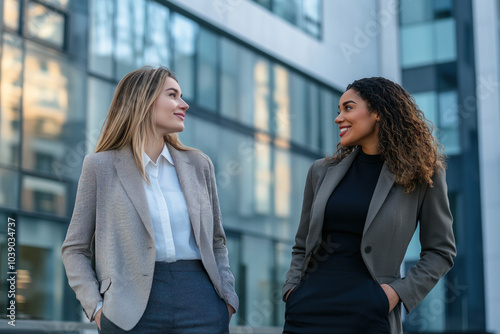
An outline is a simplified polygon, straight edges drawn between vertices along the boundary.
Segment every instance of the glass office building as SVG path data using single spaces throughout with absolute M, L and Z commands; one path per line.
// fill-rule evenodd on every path
M 313 0 L 0 0 L 0 291 L 0 315 L 7 315 L 7 219 L 16 220 L 17 319 L 37 324 L 43 320 L 48 332 L 62 328 L 76 332 L 87 328 L 79 302 L 68 285 L 59 253 L 71 216 L 83 157 L 93 151 L 118 81 L 130 71 L 147 64 L 167 66 L 174 70 L 189 106 L 181 141 L 208 154 L 214 163 L 230 261 L 241 303 L 239 311 L 232 320 L 233 332 L 260 332 L 256 328 L 268 328 L 268 333 L 281 333 L 284 311 L 280 290 L 291 260 L 291 249 L 299 218 L 306 172 L 313 161 L 335 152 L 339 131 L 334 123 L 338 102 L 350 72 L 385 75 L 369 63 L 380 53 L 377 38 L 393 28 L 379 20 L 380 32 L 376 39 L 367 33 L 365 22 L 346 24 L 357 19 L 345 14 L 364 9 L 366 22 L 389 11 L 389 0 L 353 3 Z M 486 333 L 479 173 L 477 109 L 470 98 L 476 94 L 471 5 L 474 0 L 399 0 L 394 33 L 399 34 L 399 63 L 390 64 L 401 76 L 401 83 L 415 96 L 417 103 L 436 127 L 435 132 L 448 156 L 448 185 L 458 250 L 456 265 L 414 312 L 403 317 L 407 333 Z M 257 13 L 263 26 L 274 20 L 280 31 L 292 31 L 291 40 L 276 44 L 276 49 L 263 47 L 243 32 L 237 21 Z M 329 70 L 332 62 L 342 63 L 339 41 L 350 43 L 357 48 L 349 66 L 339 66 L 339 79 L 325 80 L 317 68 Z M 287 56 L 307 54 L 301 42 L 306 41 L 312 51 L 325 51 L 323 62 L 298 64 Z M 402 271 L 417 262 L 420 251 L 417 233 L 409 248 Z M 331 29 L 338 15 L 345 17 L 340 30 Z M 6 320 L 0 319 L 0 332 L 5 328 Z M 206 5 L 197 11 L 193 2 Z M 274 34 L 272 24 L 266 33 Z M 356 63 L 357 55 L 365 60 Z
M 83 157 L 93 150 L 117 83 L 129 71 L 146 64 L 168 66 L 174 70 L 190 107 L 181 139 L 186 145 L 198 148 L 210 156 L 214 163 L 232 268 L 237 280 L 237 291 L 241 299 L 241 307 L 231 324 L 257 327 L 282 325 L 284 305 L 281 301 L 281 284 L 290 262 L 290 251 L 300 212 L 305 175 L 312 161 L 334 151 L 337 133 L 333 123 L 339 92 L 211 26 L 170 3 L 143 0 L 35 1 L 4 0 L 2 4 L 3 11 L 1 59 L 0 217 L 3 225 L 10 218 L 17 220 L 18 319 L 38 319 L 60 321 L 79 321 L 82 315 L 79 304 L 67 283 L 61 261 L 60 249 L 71 215 Z M 6 277 L 6 229 L 2 228 L 0 234 L 1 255 L 0 277 Z M 0 308 L 5 312 L 8 299 L 1 295 Z M 2 278 L 2 292 L 7 285 Z

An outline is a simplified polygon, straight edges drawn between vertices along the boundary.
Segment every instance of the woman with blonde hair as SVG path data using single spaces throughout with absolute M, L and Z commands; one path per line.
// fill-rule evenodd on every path
M 200 151 L 183 146 L 178 138 L 178 133 L 184 130 L 184 118 L 189 107 L 182 98 L 181 88 L 172 72 L 164 67 L 143 67 L 126 75 L 119 83 L 94 154 L 85 157 L 77 193 L 74 211 L 62 249 L 62 256 L 69 282 L 89 319 L 96 322 L 100 333 L 229 333 L 228 326 L 231 315 L 238 309 L 238 299 L 234 287 L 234 278 L 229 269 L 228 256 L 222 224 L 212 161 Z
M 284 333 L 291 334 L 329 333 L 356 334 L 402 334 L 401 302 L 408 313 L 425 297 L 438 281 L 452 266 L 456 252 L 452 227 L 452 218 L 449 207 L 443 157 L 422 112 L 408 93 L 399 85 L 385 78 L 375 77 L 357 80 L 348 86 L 339 103 L 339 114 L 335 120 L 339 127 L 341 139 L 335 157 L 315 161 L 307 174 L 301 218 L 292 252 L 292 260 L 282 292 L 286 305 Z M 421 251 L 419 261 L 401 278 L 400 268 L 408 246 L 419 224 Z

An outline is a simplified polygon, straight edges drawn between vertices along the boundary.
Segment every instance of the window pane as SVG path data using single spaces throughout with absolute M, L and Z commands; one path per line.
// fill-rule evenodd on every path
M 19 28 L 19 16 L 20 8 L 19 0 L 4 0 L 3 17 L 3 22 L 5 26 L 12 29 L 17 31 Z
M 101 129 L 108 112 L 113 96 L 116 87 L 113 85 L 98 79 L 89 76 L 88 83 L 88 108 L 87 117 L 86 140 L 86 152 L 88 154 L 93 152 L 97 143 Z
M 57 215 L 60 216 L 66 216 L 66 208 L 67 192 L 66 185 L 59 182 L 41 178 L 29 176 L 24 176 L 22 182 L 22 196 L 21 205 L 22 209 L 33 212 L 37 212 Z
M 273 9 L 272 7 L 273 12 L 287 21 L 297 26 L 299 22 L 299 11 L 300 5 L 299 0 L 274 0 L 273 3 Z
M 294 73 L 289 74 L 290 79 L 289 84 L 290 109 L 291 131 L 292 136 L 291 140 L 301 145 L 306 146 L 308 145 L 307 140 L 308 140 L 307 135 L 308 114 L 306 112 L 308 109 L 306 105 L 307 92 L 306 87 L 306 82 L 304 78 Z
M 0 168 L 0 206 L 10 208 L 17 208 L 18 206 L 19 185 L 18 178 L 18 173 L 7 169 Z
M 287 69 L 281 66 L 276 65 L 273 67 L 274 77 L 273 97 L 274 113 L 273 117 L 274 119 L 274 130 L 277 136 L 290 141 L 292 135 L 291 130 L 291 113 L 290 106 L 289 85 L 290 77 Z
M 112 77 L 113 73 L 113 60 L 112 55 L 113 51 L 113 20 L 111 19 L 114 15 L 114 0 L 91 0 L 90 5 L 90 23 L 89 62 L 90 70 L 107 77 Z
M 60 59 L 46 53 L 41 49 L 32 44 L 28 44 L 24 70 L 23 109 L 23 168 L 54 175 L 60 179 L 67 178 L 78 179 L 80 167 L 85 153 L 85 110 L 84 95 L 85 87 L 84 74 L 74 67 L 69 65 Z
M 16 166 L 19 164 L 20 146 L 20 127 L 22 87 L 22 40 L 6 33 L 3 39 L 2 50 L 0 99 L 1 103 L 0 124 L 0 163 L 9 164 Z
M 44 40 L 61 48 L 64 47 L 65 17 L 61 14 L 52 10 L 41 4 L 29 1 L 28 4 L 26 13 L 26 29 L 28 34 L 34 37 Z
M 221 39 L 221 85 L 220 94 L 222 115 L 249 126 L 265 130 L 269 130 L 269 62 L 263 58 L 258 56 L 254 53 L 226 39 Z
M 439 140 L 445 147 L 445 153 L 448 155 L 460 154 L 459 122 L 458 105 L 457 107 L 458 97 L 456 91 L 451 91 L 449 92 L 444 92 L 439 94 L 440 127 Z
M 18 231 L 18 255 L 17 262 L 18 266 L 17 285 L 17 313 L 19 317 L 25 318 L 49 320 L 63 320 L 63 310 L 65 306 L 63 302 L 64 290 L 66 285 L 64 268 L 63 268 L 60 249 L 65 236 L 66 225 L 43 220 L 20 217 L 17 225 Z
M 437 106 L 437 96 L 435 92 L 422 92 L 414 94 L 413 95 L 419 108 L 424 114 L 427 119 L 432 123 L 436 129 L 439 125 L 438 113 Z
M 242 267 L 246 275 L 245 279 L 246 285 L 244 294 L 246 297 L 244 308 L 246 309 L 245 325 L 252 327 L 260 327 L 273 325 L 274 315 L 276 311 L 274 306 L 270 313 L 263 311 L 265 307 L 267 311 L 270 307 L 269 299 L 273 292 L 275 287 L 275 283 L 273 279 L 273 272 L 275 271 L 274 260 L 274 248 L 272 242 L 264 239 L 260 239 L 247 236 L 242 236 Z
M 196 38 L 198 31 L 198 26 L 195 22 L 184 17 L 176 13 L 174 13 L 172 20 L 172 37 L 174 40 L 174 70 L 183 93 L 183 97 L 188 100 L 194 100 L 195 75 L 194 71 L 195 65 Z
M 320 37 L 321 32 L 322 14 L 322 0 L 303 0 L 303 7 L 302 28 L 307 32 L 316 37 Z
M 307 108 L 303 112 L 305 115 L 307 121 L 308 131 L 308 147 L 318 152 L 320 149 L 320 140 L 321 140 L 319 127 L 320 123 L 319 115 L 320 117 L 319 96 L 319 89 L 317 85 L 308 82 L 307 87 L 308 87 L 307 91 L 308 97 Z
M 456 43 L 455 20 L 452 18 L 449 19 L 441 20 L 435 22 L 434 30 L 435 32 L 436 53 L 435 57 L 436 62 L 445 62 L 452 61 L 456 60 Z
M 150 0 L 147 4 L 147 27 L 145 51 L 144 63 L 147 65 L 157 66 L 161 65 L 166 66 L 170 65 L 169 28 L 169 12 L 168 8 Z
M 401 21 L 402 25 L 414 23 L 419 23 L 429 21 L 433 19 L 433 13 L 432 0 L 420 0 L 416 1 L 412 0 L 400 0 L 400 9 Z
M 337 114 L 337 108 L 340 98 L 336 95 L 325 89 L 321 91 L 321 104 L 322 112 L 320 118 L 321 123 L 322 139 L 323 148 L 322 152 L 324 156 L 325 155 L 331 156 L 335 153 L 337 144 L 339 140 L 339 131 L 337 126 L 334 121 Z
M 117 12 L 115 26 L 116 31 L 115 50 L 116 67 L 117 71 L 116 75 L 116 79 L 120 79 L 128 73 L 143 65 L 144 40 L 145 22 L 145 0 L 121 0 L 117 2 Z
M 276 148 L 275 150 L 274 177 L 274 200 L 275 206 L 274 211 L 276 216 L 280 218 L 289 218 L 291 206 L 291 197 L 292 195 L 291 190 L 292 186 L 291 173 L 291 158 L 290 151 Z M 278 219 L 276 222 L 275 227 L 279 232 L 274 234 L 279 236 L 284 234 L 280 232 L 285 232 L 287 220 L 282 220 Z
M 215 111 L 217 107 L 217 51 L 218 43 L 217 35 L 205 29 L 200 29 L 198 40 L 198 55 L 197 60 L 198 62 L 197 67 L 198 71 L 197 80 L 197 96 L 196 103 L 204 107 L 211 111 Z
M 427 65 L 433 62 L 434 58 L 434 51 L 433 44 L 434 36 L 433 23 L 426 23 L 422 24 L 419 24 L 401 27 L 402 64 L 404 68 Z

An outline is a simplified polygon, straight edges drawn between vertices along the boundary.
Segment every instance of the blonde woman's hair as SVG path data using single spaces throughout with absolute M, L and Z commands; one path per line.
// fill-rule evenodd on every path
M 154 122 L 152 110 L 155 102 L 162 91 L 165 81 L 170 77 L 177 81 L 173 73 L 167 68 L 162 66 L 156 68 L 149 66 L 145 66 L 129 73 L 122 78 L 117 87 L 108 113 L 99 138 L 95 151 L 95 153 L 110 150 L 118 150 L 130 145 L 135 162 L 143 177 L 148 180 L 143 166 L 142 155 L 145 149 L 147 134 L 155 131 Z M 186 151 L 192 149 L 183 145 L 180 141 L 177 133 L 164 135 L 165 143 L 168 143 L 178 150 Z

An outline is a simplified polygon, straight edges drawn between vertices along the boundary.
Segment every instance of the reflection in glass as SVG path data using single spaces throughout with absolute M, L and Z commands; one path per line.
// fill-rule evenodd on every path
M 81 93 L 84 89 L 84 75 L 78 69 L 51 55 L 47 54 L 34 45 L 28 43 L 24 69 L 23 110 L 23 168 L 37 171 L 54 175 L 60 179 L 69 178 L 77 180 L 85 152 L 85 126 L 84 97 Z
M 242 236 L 242 257 L 241 266 L 246 274 L 245 281 L 246 282 L 245 291 L 246 300 L 244 300 L 247 315 L 245 325 L 252 327 L 272 326 L 276 310 L 273 303 L 269 301 L 270 296 L 276 295 L 275 287 L 276 285 L 273 279 L 273 273 L 275 269 L 273 258 L 274 251 L 274 247 L 272 242 L 268 240 L 246 236 Z
M 263 130 L 269 130 L 269 94 L 269 63 L 251 51 L 244 48 L 238 45 L 233 42 L 223 38 L 221 41 L 221 85 L 220 94 L 221 106 L 220 113 L 224 116 L 244 124 L 251 127 L 256 127 Z M 256 124 L 254 115 L 259 111 L 263 119 Z
M 456 60 L 456 44 L 455 21 L 453 18 L 439 20 L 426 22 L 419 24 L 414 24 L 401 27 L 401 38 L 402 62 L 403 68 L 407 68 L 427 65 L 435 63 L 442 63 Z
M 302 26 L 304 30 L 314 36 L 319 37 L 321 34 L 322 10 L 322 0 L 302 0 L 302 6 L 303 12 L 302 21 Z
M 18 198 L 19 190 L 18 173 L 13 171 L 2 168 L 0 168 L 0 206 L 10 208 L 18 208 Z
M 308 146 L 307 127 L 309 123 L 308 119 L 310 111 L 306 104 L 307 98 L 306 80 L 301 76 L 295 73 L 291 72 L 289 74 L 289 87 L 290 109 L 290 113 L 292 141 L 303 146 Z
M 173 13 L 171 31 L 174 42 L 174 70 L 183 92 L 183 97 L 188 100 L 194 100 L 195 74 L 194 70 L 195 66 L 196 39 L 198 32 L 198 25 L 193 21 L 181 15 Z
M 86 140 L 86 151 L 88 155 L 94 151 L 99 135 L 101 129 L 108 112 L 115 89 L 115 86 L 109 83 L 93 77 L 88 77 L 88 87 L 87 91 L 88 97 L 87 115 Z
M 299 21 L 299 14 L 301 5 L 300 0 L 274 0 L 272 9 L 274 13 L 281 17 L 292 24 L 298 25 Z
M 1 103 L 0 124 L 0 163 L 9 164 L 16 166 L 19 164 L 20 140 L 20 128 L 22 85 L 22 40 L 9 34 L 4 34 L 2 46 L 1 73 L 0 99 Z
M 253 75 L 255 83 L 254 90 L 254 103 L 255 107 L 254 112 L 254 124 L 255 128 L 263 130 L 269 130 L 270 117 L 269 102 L 269 94 L 270 96 L 269 87 L 270 87 L 269 78 L 270 74 L 269 63 L 265 60 L 259 57 L 255 64 L 254 71 Z
M 197 66 L 197 96 L 196 100 L 197 104 L 206 108 L 211 111 L 215 111 L 217 107 L 217 58 L 218 40 L 217 35 L 205 29 L 200 29 L 199 31 L 197 51 L 198 49 Z
M 434 58 L 433 25 L 432 21 L 427 23 L 404 26 L 401 27 L 401 42 L 402 62 L 403 68 L 427 65 L 432 63 Z
M 65 283 L 65 275 L 62 263 L 60 250 L 65 234 L 66 227 L 62 224 L 48 221 L 20 217 L 18 223 L 18 255 L 17 264 L 18 268 L 17 293 L 16 297 L 18 317 L 23 318 L 50 320 L 63 320 L 63 300 Z
M 90 29 L 89 38 L 89 66 L 90 70 L 110 78 L 113 74 L 113 60 L 112 56 L 113 50 L 113 20 L 109 19 L 114 16 L 114 1 L 110 0 L 90 0 L 90 6 L 89 25 Z
M 47 3 L 54 6 L 59 7 L 63 9 L 65 9 L 67 6 L 70 0 L 43 0 L 43 2 Z
M 271 197 L 272 175 L 271 148 L 268 142 L 264 141 L 256 141 L 255 146 L 255 164 L 254 187 L 255 189 L 254 194 L 255 210 L 257 214 L 266 215 L 271 214 Z
M 17 31 L 19 28 L 19 22 L 20 4 L 19 0 L 4 0 L 3 17 L 3 22 L 5 26 L 9 28 Z
M 456 35 L 455 20 L 452 18 L 440 20 L 435 22 L 434 33 L 435 31 L 435 39 L 436 51 L 435 57 L 437 62 L 443 63 L 444 62 L 453 61 L 457 58 L 456 51 Z
M 334 121 L 337 115 L 337 108 L 340 97 L 337 95 L 326 89 L 321 89 L 320 93 L 321 105 L 321 114 L 320 119 L 322 139 L 322 151 L 323 155 L 332 156 L 336 150 L 336 146 L 339 140 L 339 130 L 337 126 Z
M 169 10 L 168 8 L 153 1 L 149 1 L 147 4 L 147 30 L 145 35 L 146 39 L 144 54 L 144 65 L 158 66 L 161 65 L 166 66 L 170 66 L 169 35 Z
M 274 121 L 275 133 L 280 137 L 289 141 L 291 137 L 291 121 L 290 108 L 289 85 L 289 80 L 288 71 L 284 67 L 277 65 L 273 65 L 274 81 L 273 93 L 274 111 Z
M 319 88 L 318 86 L 314 84 L 309 82 L 307 85 L 307 108 L 302 112 L 305 114 L 308 131 L 308 135 L 307 146 L 311 149 L 317 152 L 320 150 L 321 141 L 320 124 Z
M 66 208 L 67 190 L 65 184 L 59 182 L 32 176 L 23 176 L 22 185 L 22 201 L 21 205 L 22 209 L 29 211 L 51 214 L 61 216 L 66 216 Z
M 458 102 L 457 91 L 450 91 L 448 92 L 443 92 L 439 94 L 439 106 L 440 132 L 439 141 L 444 145 L 446 155 L 452 155 L 459 154 L 461 150 L 460 148 L 459 125 Z
M 288 218 L 290 213 L 291 185 L 291 165 L 290 152 L 286 150 L 276 149 L 275 152 L 274 177 L 275 181 L 274 190 L 275 215 L 280 218 Z
M 145 0 L 119 0 L 117 4 L 115 20 L 115 33 L 116 37 L 115 44 L 116 74 L 116 79 L 120 79 L 128 73 L 143 65 L 144 40 L 145 26 Z
M 54 11 L 39 3 L 29 1 L 26 11 L 26 32 L 30 35 L 48 42 L 62 48 L 64 47 L 65 18 L 63 14 Z

